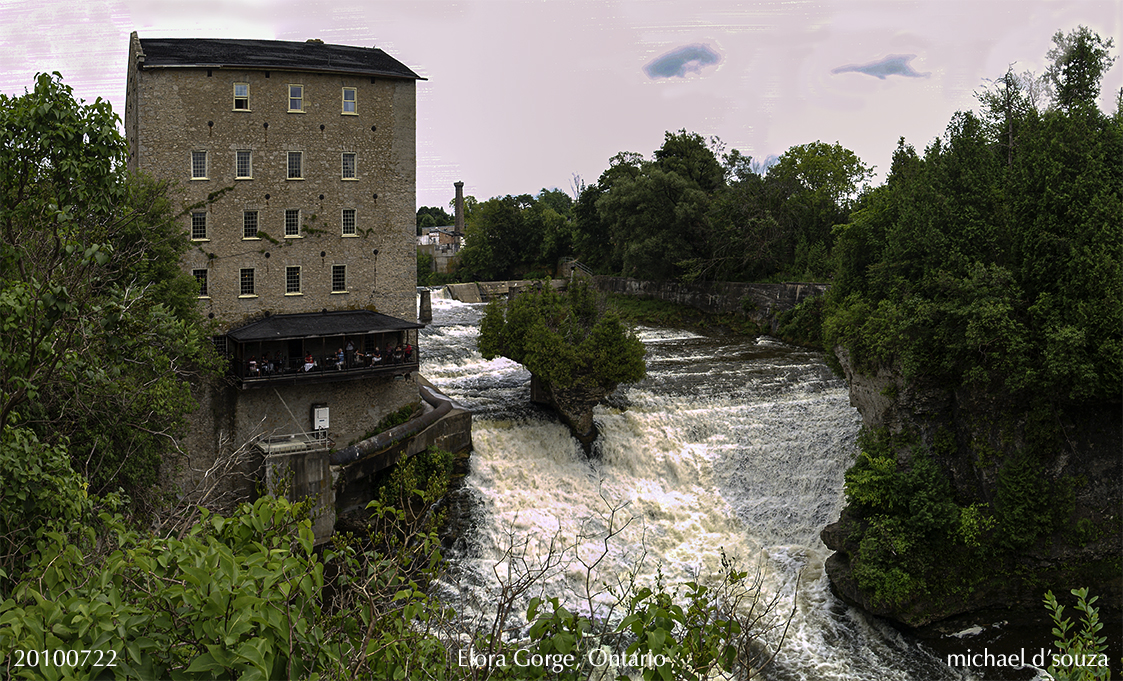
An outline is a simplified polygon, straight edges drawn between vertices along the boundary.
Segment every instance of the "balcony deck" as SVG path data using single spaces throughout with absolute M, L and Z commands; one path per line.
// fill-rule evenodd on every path
M 415 353 L 411 359 L 398 362 L 382 362 L 371 365 L 351 361 L 352 366 L 337 367 L 332 359 L 329 363 L 319 358 L 311 371 L 305 371 L 303 359 L 292 358 L 281 371 L 268 372 L 261 370 L 252 375 L 246 367 L 234 367 L 230 374 L 240 382 L 242 388 L 251 388 L 282 384 L 309 384 L 358 380 L 372 376 L 389 375 L 406 375 L 419 371 L 419 359 Z

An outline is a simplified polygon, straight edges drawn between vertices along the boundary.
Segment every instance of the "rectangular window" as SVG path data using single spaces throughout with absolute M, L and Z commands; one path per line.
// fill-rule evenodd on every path
M 356 235 L 356 222 L 355 217 L 356 213 L 355 209 L 342 209 L 342 236 L 352 236 Z
M 207 233 L 207 214 L 204 212 L 195 212 L 191 214 L 192 227 L 191 225 L 191 238 L 194 240 L 205 240 L 208 238 Z
M 300 213 L 299 209 L 289 209 L 285 211 L 285 237 L 294 237 L 299 236 L 300 230 Z
M 240 150 L 236 152 L 236 179 L 248 179 L 252 178 L 252 152 L 248 150 Z
M 234 104 L 233 108 L 236 110 L 249 110 L 248 99 L 248 83 L 234 83 Z
M 303 112 L 303 86 L 298 84 L 291 84 L 288 86 L 289 90 L 289 112 Z
M 217 335 L 212 337 L 212 342 L 216 350 L 222 355 L 227 356 L 228 354 L 227 339 L 227 335 Z
M 356 179 L 356 153 L 342 153 L 342 179 Z
M 301 279 L 301 266 L 290 266 L 286 268 L 286 294 L 297 294 L 301 293 L 300 281 Z
M 208 273 L 208 269 L 193 269 L 192 273 L 197 282 L 199 287 L 198 296 L 201 297 L 208 297 L 208 282 L 207 277 Z
M 346 265 L 333 265 L 331 274 L 332 280 L 332 293 L 341 293 L 347 291 L 346 282 Z
M 356 88 L 343 87 L 342 92 L 342 113 L 347 114 L 356 114 Z
M 258 211 L 243 211 L 243 239 L 258 239 Z
M 302 152 L 297 151 L 293 152 L 289 151 L 287 157 L 287 179 L 302 179 Z
M 245 268 L 240 270 L 240 296 L 255 296 L 254 268 Z
M 192 179 L 207 179 L 207 151 L 191 151 L 191 175 Z

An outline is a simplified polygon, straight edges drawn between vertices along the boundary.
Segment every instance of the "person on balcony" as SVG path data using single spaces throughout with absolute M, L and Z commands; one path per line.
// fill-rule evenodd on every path
M 304 361 L 303 370 L 306 372 L 312 371 L 315 366 L 315 362 L 313 357 L 310 352 L 305 356 Z
M 253 376 L 258 376 L 259 374 L 258 364 L 256 359 L 256 355 L 250 357 L 247 367 L 248 371 L 248 375 Z
M 337 370 L 343 370 L 345 363 L 345 356 L 344 352 L 342 348 L 338 348 L 335 358 L 335 365 Z
M 370 357 L 372 367 L 376 367 L 382 364 L 383 357 L 380 348 L 376 345 Z
M 392 356 L 394 364 L 401 363 L 403 359 L 403 350 L 400 344 L 394 348 Z
M 404 358 L 406 362 L 410 362 L 412 359 L 413 349 L 411 344 L 407 342 L 404 348 Z

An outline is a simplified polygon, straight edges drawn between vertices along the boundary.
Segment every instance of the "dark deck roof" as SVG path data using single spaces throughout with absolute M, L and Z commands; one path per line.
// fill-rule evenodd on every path
M 424 325 L 399 319 L 379 313 L 366 310 L 350 310 L 329 312 L 273 315 L 228 332 L 227 336 L 239 343 L 254 341 L 271 341 L 315 337 L 341 336 L 424 328 Z
M 149 38 L 140 40 L 144 58 L 143 68 L 187 67 L 269 69 L 337 73 L 348 73 L 419 80 L 424 80 L 409 68 L 379 49 L 308 42 L 295 42 L 264 40 L 218 39 L 173 39 Z

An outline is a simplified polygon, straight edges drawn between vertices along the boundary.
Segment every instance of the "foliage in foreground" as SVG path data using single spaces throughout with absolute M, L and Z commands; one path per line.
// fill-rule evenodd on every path
M 759 582 L 728 564 L 715 584 L 689 583 L 682 592 L 632 586 L 616 593 L 620 616 L 608 620 L 575 613 L 556 598 L 532 598 L 524 619 L 513 616 L 513 606 L 545 573 L 530 570 L 497 587 L 493 620 L 462 619 L 427 588 L 444 568 L 436 535 L 407 520 L 408 514 L 375 501 L 373 525 L 383 530 L 360 543 L 341 536 L 324 553 L 314 551 L 307 506 L 265 496 L 253 504 L 245 504 L 229 518 L 206 512 L 179 536 L 158 537 L 128 529 L 113 508 L 103 508 L 97 527 L 75 525 L 70 533 L 53 530 L 41 533 L 37 555 L 9 598 L 0 603 L 0 665 L 10 678 L 41 679 L 305 679 L 447 679 L 586 678 L 595 668 L 608 666 L 649 679 L 701 679 L 717 668 L 750 676 L 770 661 L 783 634 L 775 600 L 762 600 Z M 562 557 L 557 553 L 546 560 L 558 567 Z
M 186 426 L 185 416 L 194 406 L 186 377 L 216 370 L 218 362 L 197 307 L 198 284 L 180 268 L 179 258 L 189 244 L 163 184 L 125 172 L 127 149 L 110 105 L 100 99 L 91 104 L 76 100 L 59 75 L 39 74 L 33 89 L 19 97 L 0 96 L 0 427 L 29 428 L 44 445 L 68 452 L 72 468 L 83 476 L 95 495 L 123 488 L 143 507 L 152 508 L 158 468 Z
M 1054 624 L 1053 632 L 1059 654 L 1053 656 L 1048 672 L 1055 681 L 1106 681 L 1111 678 L 1108 664 L 1106 638 L 1098 635 L 1104 626 L 1099 620 L 1098 610 L 1094 605 L 1098 597 L 1088 598 L 1088 588 L 1070 590 L 1077 599 L 1075 609 L 1083 613 L 1079 629 L 1075 629 L 1072 621 L 1064 616 L 1064 606 L 1059 604 L 1051 591 L 1045 594 L 1045 603 Z

